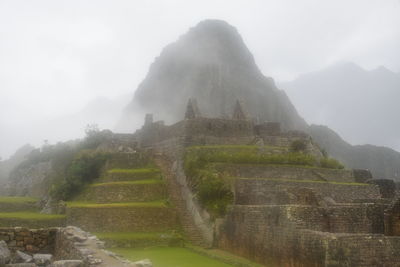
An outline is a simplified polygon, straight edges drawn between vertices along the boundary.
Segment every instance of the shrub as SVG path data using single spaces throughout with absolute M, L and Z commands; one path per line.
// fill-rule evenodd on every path
M 228 205 L 233 202 L 233 194 L 229 186 L 229 184 L 223 176 L 220 176 L 215 173 L 208 171 L 203 171 L 200 175 L 199 180 L 200 180 L 197 186 L 197 195 L 200 202 L 209 212 L 213 218 L 220 217 L 226 214 Z
M 65 178 L 57 183 L 53 184 L 50 193 L 53 198 L 60 200 L 67 200 L 71 199 L 74 195 L 81 191 L 84 186 L 92 181 L 99 176 L 101 169 L 105 162 L 108 157 L 108 155 L 104 153 L 97 153 L 92 151 L 84 150 L 77 154 L 71 163 L 66 171 Z
M 320 161 L 320 166 L 323 168 L 340 169 L 344 169 L 344 165 L 340 163 L 340 162 L 335 159 L 331 158 L 322 158 Z

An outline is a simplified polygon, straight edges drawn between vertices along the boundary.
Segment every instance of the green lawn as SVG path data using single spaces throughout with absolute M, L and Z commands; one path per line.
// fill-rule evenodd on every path
M 72 208 L 76 207 L 83 208 L 108 208 L 129 207 L 167 207 L 167 205 L 162 201 L 155 201 L 151 202 L 135 202 L 119 203 L 99 204 L 88 202 L 67 202 L 67 207 L 71 207 Z
M 162 236 L 176 236 L 180 235 L 176 233 L 154 232 L 104 232 L 102 233 L 94 233 L 98 238 L 103 239 L 123 240 L 136 239 L 157 239 L 161 237 Z
M 38 199 L 27 197 L 0 197 L 0 202 L 3 203 L 34 203 L 38 201 Z
M 126 249 L 124 248 L 110 249 L 114 252 L 132 261 L 136 261 L 147 258 L 151 260 L 154 266 L 155 267 L 228 267 L 233 266 L 220 261 L 203 256 L 184 248 L 160 247 L 161 248 L 139 249 Z
M 65 218 L 65 215 L 64 215 L 44 214 L 32 212 L 2 212 L 4 213 L 0 213 L 0 218 L 11 218 L 15 219 L 38 220 L 60 219 Z

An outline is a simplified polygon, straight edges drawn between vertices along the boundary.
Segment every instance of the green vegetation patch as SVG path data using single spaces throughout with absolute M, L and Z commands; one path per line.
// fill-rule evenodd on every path
M 64 179 L 53 184 L 50 191 L 50 195 L 55 199 L 62 200 L 69 200 L 80 192 L 86 185 L 91 183 L 95 178 L 98 178 L 101 170 L 109 156 L 109 154 L 103 153 L 98 153 L 94 151 L 88 150 L 82 150 L 76 155 L 65 171 L 65 177 Z
M 110 249 L 114 252 L 132 261 L 137 261 L 146 258 L 151 259 L 154 265 L 158 267 L 205 267 L 203 266 L 212 267 L 228 267 L 233 265 L 231 265 L 223 262 L 206 256 L 201 255 L 190 250 L 185 248 L 165 247 L 155 247 L 157 248 L 139 249 L 128 249 L 120 248 Z
M 161 237 L 159 236 L 168 235 L 175 235 L 173 234 L 161 232 L 103 232 L 101 233 L 95 233 L 96 236 L 101 239 L 110 239 L 119 240 L 140 239 L 155 239 Z
M 339 169 L 344 169 L 344 165 L 342 164 L 338 161 L 336 159 L 325 157 L 320 160 L 320 164 L 322 168 Z
M 128 181 L 113 182 L 105 183 L 98 183 L 90 185 L 93 187 L 108 186 L 129 185 L 150 185 L 157 184 L 161 184 L 165 183 L 161 180 L 157 179 L 148 179 L 144 180 Z
M 176 231 L 171 231 L 169 232 L 108 232 L 94 233 L 97 237 L 106 242 L 106 247 L 119 247 L 130 248 L 135 247 L 137 248 L 154 247 L 166 246 L 181 247 L 184 245 L 184 239 L 182 235 Z
M 199 254 L 212 258 L 217 259 L 226 263 L 231 264 L 235 266 L 248 267 L 262 267 L 265 266 L 251 261 L 245 258 L 229 253 L 229 252 L 217 249 L 206 249 L 201 247 L 195 246 L 185 246 L 189 249 Z
M 87 202 L 67 202 L 67 207 L 74 208 L 125 208 L 136 207 L 140 207 L 153 208 L 151 207 L 158 208 L 167 207 L 167 204 L 163 201 L 155 201 L 151 202 L 137 202 L 117 203 L 113 203 L 99 204 Z
M 108 170 L 108 173 L 121 173 L 138 174 L 160 174 L 160 170 L 159 169 L 151 168 L 147 168 L 129 169 L 122 169 L 114 168 L 116 169 L 112 169 Z
M 0 213 L 0 218 L 10 218 L 14 219 L 31 220 L 45 220 L 60 219 L 64 219 L 65 217 L 65 215 L 45 214 L 30 212 L 8 212 L 6 213 Z
M 0 197 L 0 203 L 36 203 L 38 200 L 39 199 L 27 197 Z
M 235 179 L 252 180 L 266 180 L 270 181 L 287 182 L 306 183 L 310 183 L 329 184 L 346 185 L 355 186 L 369 186 L 371 185 L 366 183 L 346 182 L 342 182 L 328 181 L 308 180 L 298 180 L 279 178 L 244 178 L 240 177 Z

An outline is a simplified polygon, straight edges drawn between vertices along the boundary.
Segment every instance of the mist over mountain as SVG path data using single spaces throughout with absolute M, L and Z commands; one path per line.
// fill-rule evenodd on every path
M 18 149 L 16 151 L 9 159 L 0 161 L 0 194 L 1 194 L 3 187 L 4 183 L 6 182 L 9 177 L 10 172 L 19 164 L 23 161 L 24 161 L 26 156 L 35 148 L 30 145 L 26 144 L 27 145 L 24 145 Z
M 338 134 L 326 127 L 309 126 L 296 110 L 283 90 L 279 90 L 272 79 L 264 76 L 257 67 L 253 57 L 235 28 L 223 21 L 206 20 L 191 29 L 177 41 L 165 47 L 160 56 L 156 58 L 147 75 L 136 91 L 133 99 L 125 109 L 117 128 L 118 131 L 134 131 L 134 122 L 147 113 L 153 113 L 156 120 L 164 120 L 168 124 L 182 120 L 188 99 L 192 97 L 196 97 L 202 116 L 219 117 L 229 117 L 232 113 L 233 105 L 237 99 L 241 100 L 251 117 L 259 122 L 268 121 L 280 122 L 284 129 L 302 130 L 308 132 L 330 155 L 339 159 L 349 168 L 369 169 L 378 178 L 389 178 L 398 179 L 398 166 L 400 166 L 400 153 L 388 148 L 372 146 L 353 146 L 344 141 Z M 395 137 L 398 125 L 382 126 L 381 121 L 374 122 L 371 118 L 378 118 L 385 113 L 378 109 L 386 104 L 387 97 L 391 98 L 387 106 L 387 121 L 397 122 L 394 104 L 397 100 L 397 76 L 382 68 L 372 72 L 371 76 L 376 77 L 376 81 L 363 82 L 365 71 L 353 64 L 346 64 L 339 68 L 335 67 L 332 71 L 336 75 L 331 80 L 331 95 L 318 91 L 315 95 L 300 91 L 296 92 L 308 106 L 304 112 L 309 115 L 322 116 L 325 103 L 327 103 L 327 112 L 332 110 L 341 114 L 336 116 L 330 115 L 340 122 L 347 122 L 347 127 L 354 129 L 365 125 L 365 131 L 374 129 L 378 139 L 383 140 L 387 136 Z M 384 81 L 392 85 L 384 90 L 385 98 L 373 89 Z M 343 93 L 355 87 L 359 92 Z M 370 104 L 374 107 L 368 116 Z M 311 78 L 301 78 L 306 81 L 313 78 L 311 74 Z M 365 84 L 356 88 L 354 84 Z M 359 108 L 360 101 L 365 103 Z M 290 87 L 285 83 L 285 89 Z M 377 100 L 382 101 L 378 106 Z M 382 134 L 389 131 L 387 135 Z
M 95 124 L 101 129 L 114 129 L 121 115 L 122 110 L 128 103 L 132 96 L 133 95 L 122 95 L 116 98 L 98 97 L 89 102 L 80 110 L 66 115 L 53 117 L 52 119 L 44 118 L 40 120 L 27 120 L 24 124 L 20 124 L 2 128 L 1 133 L 0 145 L 3 159 L 7 158 L 15 152 L 16 148 L 28 143 L 34 146 L 39 147 L 43 145 L 45 140 L 51 144 L 55 143 L 84 137 L 85 133 L 85 129 L 88 124 Z
M 213 20 L 206 20 L 192 28 L 175 42 L 164 48 L 160 56 L 156 58 L 143 82 L 138 87 L 132 101 L 126 109 L 118 129 L 125 131 L 134 130 L 128 122 L 133 121 L 132 116 L 147 113 L 153 113 L 156 119 L 164 120 L 169 124 L 183 119 L 185 109 L 188 99 L 192 97 L 196 97 L 202 116 L 214 116 L 231 117 L 233 106 L 237 99 L 241 100 L 251 116 L 262 121 L 280 121 L 284 129 L 304 129 L 306 124 L 289 101 L 284 91 L 278 89 L 271 78 L 265 77 L 256 65 L 253 57 L 235 28 L 223 21 Z
M 346 140 L 352 144 L 371 144 L 390 147 L 400 152 L 400 123 L 399 110 L 400 88 L 400 74 L 391 71 L 383 67 L 368 71 L 353 63 L 341 63 L 316 72 L 305 74 L 290 82 L 281 83 L 280 87 L 285 90 L 302 116 L 310 123 L 327 125 L 339 133 Z

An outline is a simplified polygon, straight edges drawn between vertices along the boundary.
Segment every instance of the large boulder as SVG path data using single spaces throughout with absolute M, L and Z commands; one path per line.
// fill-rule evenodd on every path
M 30 255 L 17 250 L 14 256 L 13 262 L 16 263 L 31 263 L 33 261 L 33 257 Z
M 140 267 L 153 267 L 153 266 L 152 262 L 148 259 L 143 259 L 145 260 L 138 261 L 133 263 L 135 266 Z

